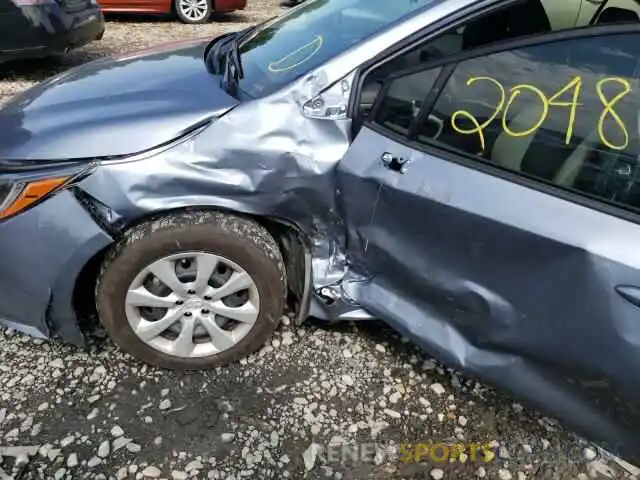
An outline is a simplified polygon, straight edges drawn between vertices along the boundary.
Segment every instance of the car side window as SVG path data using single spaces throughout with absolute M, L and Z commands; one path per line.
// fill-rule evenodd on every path
M 408 51 L 380 65 L 367 75 L 362 88 L 362 97 L 359 103 L 358 116 L 362 119 L 367 118 L 375 101 L 387 82 L 404 83 L 403 75 L 417 77 L 416 70 L 422 64 L 432 65 L 440 60 L 444 63 L 451 56 L 489 45 L 493 45 L 533 35 L 539 35 L 586 26 L 619 23 L 635 23 L 640 21 L 640 0 L 521 0 L 508 3 L 503 7 L 473 18 L 444 32 L 436 37 L 420 43 Z M 421 102 L 433 83 L 426 82 L 420 90 L 414 88 L 413 92 L 418 95 L 407 104 L 396 103 L 397 107 L 405 112 L 412 109 L 412 102 Z M 390 90 L 397 91 L 399 87 L 395 86 Z
M 385 82 L 394 81 L 394 86 L 388 91 L 398 91 L 402 83 L 414 85 L 420 74 L 411 73 L 421 64 L 429 63 L 486 45 L 531 35 L 547 33 L 557 29 L 572 28 L 576 26 L 582 0 L 520 0 L 475 18 L 453 28 L 417 46 L 380 66 L 368 74 L 362 89 L 362 96 L 359 106 L 359 115 L 362 119 L 368 115 Z M 436 79 L 428 75 L 430 82 L 426 82 L 420 89 L 412 88 L 412 93 L 416 95 L 409 103 L 396 103 L 401 112 L 412 108 L 411 103 L 421 101 Z M 403 74 L 415 80 L 403 78 Z M 399 111 L 399 116 L 405 115 Z
M 458 64 L 444 86 L 428 116 L 420 115 L 416 125 L 411 127 L 416 142 L 449 150 L 467 157 L 634 210 L 640 211 L 640 123 L 640 32 L 583 37 L 562 40 L 494 53 L 464 61 Z M 434 129 L 434 122 L 444 127 Z

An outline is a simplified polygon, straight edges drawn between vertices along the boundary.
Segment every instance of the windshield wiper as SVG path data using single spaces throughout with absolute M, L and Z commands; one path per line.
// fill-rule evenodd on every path
M 218 74 L 222 72 L 221 53 L 223 47 L 228 44 L 231 39 L 235 36 L 235 32 L 230 32 L 215 38 L 207 46 L 204 53 L 205 63 L 208 71 L 213 74 Z
M 217 74 L 222 73 L 222 50 L 224 46 L 228 45 L 231 40 L 235 41 L 231 48 L 235 51 L 233 60 L 240 74 L 240 79 L 244 74 L 240 60 L 239 49 L 239 43 L 253 31 L 259 28 L 278 17 L 279 16 L 272 16 L 264 21 L 252 26 L 239 31 L 226 33 L 215 38 L 209 43 L 205 49 L 204 56 L 206 66 L 209 72 L 213 74 Z
M 229 52 L 227 54 L 227 62 L 230 68 L 228 72 L 232 73 L 232 77 L 234 80 L 236 82 L 244 77 L 244 73 L 241 59 L 239 51 L 239 39 L 242 35 L 237 35 L 231 40 Z
M 226 77 L 229 93 L 233 96 L 237 96 L 238 92 L 239 80 L 244 77 L 244 71 L 240 51 L 240 43 L 257 27 L 251 27 L 237 33 L 228 44 L 229 48 L 225 56 L 226 64 Z

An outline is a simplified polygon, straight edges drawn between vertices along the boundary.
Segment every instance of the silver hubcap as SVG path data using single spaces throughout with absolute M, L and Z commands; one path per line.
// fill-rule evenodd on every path
M 186 252 L 159 259 L 144 268 L 135 278 L 128 289 L 125 304 L 125 310 L 128 321 L 135 334 L 146 344 L 168 355 L 186 358 L 195 358 L 213 355 L 233 347 L 249 332 L 257 320 L 259 312 L 259 293 L 251 276 L 238 265 L 223 257 L 203 252 Z
M 182 13 L 185 17 L 192 21 L 199 21 L 205 18 L 209 8 L 206 0 L 179 0 L 178 7 Z

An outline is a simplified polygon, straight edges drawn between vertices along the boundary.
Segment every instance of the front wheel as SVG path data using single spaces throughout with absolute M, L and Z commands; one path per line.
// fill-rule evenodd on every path
M 284 265 L 277 243 L 262 226 L 249 219 L 215 212 L 190 212 L 165 217 L 134 227 L 106 258 L 96 287 L 97 306 L 100 319 L 110 336 L 118 346 L 136 358 L 160 367 L 174 369 L 201 369 L 227 364 L 258 350 L 271 336 L 283 313 L 286 290 L 286 278 Z
M 214 12 L 213 4 L 212 0 L 174 0 L 175 10 L 179 18 L 183 23 L 192 24 L 201 24 L 208 23 Z

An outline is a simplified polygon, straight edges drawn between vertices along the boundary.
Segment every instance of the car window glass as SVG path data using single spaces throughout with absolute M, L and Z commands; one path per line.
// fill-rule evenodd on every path
M 588 25 L 591 23 L 601 23 L 610 22 L 614 20 L 616 16 L 619 22 L 625 21 L 625 16 L 627 21 L 635 21 L 631 15 L 635 13 L 636 15 L 640 13 L 640 2 L 637 0 L 608 0 L 605 4 L 604 0 L 583 0 L 583 2 L 578 19 L 578 26 Z M 600 9 L 604 15 L 599 15 Z M 615 16 L 611 14 L 617 12 Z
M 244 74 L 240 80 L 240 89 L 253 97 L 260 97 L 270 94 L 366 39 L 393 26 L 398 22 L 429 6 L 434 0 L 316 0 L 309 1 L 265 24 L 260 26 L 242 41 L 239 49 Z
M 640 34 L 614 34 L 560 41 L 501 52 L 461 62 L 445 85 L 428 119 L 418 127 L 415 140 L 424 144 L 443 147 L 499 167 L 640 211 L 639 117 L 640 111 Z M 445 127 L 433 129 L 434 119 Z
M 552 31 L 552 24 L 558 28 L 573 28 L 579 15 L 581 0 L 521 0 L 500 9 L 494 10 L 448 30 L 436 37 L 418 45 L 409 51 L 383 64 L 368 75 L 362 90 L 362 99 L 359 111 L 360 116 L 365 116 L 369 113 L 372 102 L 378 95 L 384 82 L 391 76 L 398 77 L 405 70 L 415 70 L 416 66 L 489 44 L 529 35 L 545 33 Z M 420 102 L 434 83 L 427 83 L 417 92 L 420 96 L 410 100 Z M 398 104 L 398 108 L 405 110 L 412 107 L 408 105 Z M 404 82 L 404 80 L 396 78 L 393 82 Z
M 463 52 L 487 45 L 500 43 L 523 37 L 548 33 L 555 31 L 602 24 L 640 22 L 640 0 L 521 0 L 472 19 L 446 31 L 435 38 L 421 43 L 407 52 L 384 63 L 368 74 L 363 85 L 363 102 L 358 110 L 361 118 L 368 116 L 372 102 L 380 92 L 385 81 L 397 81 L 403 71 L 414 72 L 420 64 L 429 63 Z M 420 91 L 421 97 L 412 99 L 421 102 L 426 92 Z M 407 109 L 406 105 L 399 108 Z
M 429 62 L 493 43 L 502 42 L 530 35 L 542 34 L 558 30 L 576 27 L 580 11 L 582 0 L 521 0 L 483 14 L 446 31 L 435 38 L 429 40 L 380 68 L 385 74 L 422 63 Z

